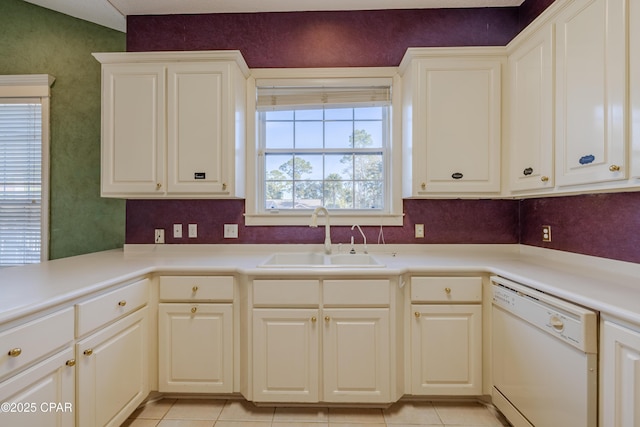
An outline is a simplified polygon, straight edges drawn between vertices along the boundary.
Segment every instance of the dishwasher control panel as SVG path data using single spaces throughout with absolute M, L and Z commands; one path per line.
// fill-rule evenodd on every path
M 597 353 L 597 313 L 516 283 L 497 277 L 492 279 L 492 300 L 494 306 L 501 308 L 537 327 L 551 334 L 573 346 L 587 353 Z

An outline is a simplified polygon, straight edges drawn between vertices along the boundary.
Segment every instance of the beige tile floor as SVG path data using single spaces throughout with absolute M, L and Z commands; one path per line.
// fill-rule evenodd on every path
M 258 407 L 244 400 L 179 399 L 162 399 L 137 409 L 121 427 L 358 427 L 437 427 L 501 427 L 510 425 L 499 415 L 495 415 L 491 409 L 479 403 L 471 402 L 458 403 L 442 402 L 405 401 L 397 403 L 386 409 L 317 408 L 275 407 Z

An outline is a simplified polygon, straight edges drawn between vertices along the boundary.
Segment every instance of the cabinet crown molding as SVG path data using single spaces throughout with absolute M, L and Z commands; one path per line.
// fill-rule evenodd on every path
M 239 50 L 221 50 L 219 51 L 178 51 L 156 52 L 117 52 L 95 53 L 91 54 L 102 64 L 135 63 L 155 63 L 178 62 L 195 62 L 218 61 L 233 61 L 238 65 L 245 77 L 249 76 L 250 72 L 249 68 Z

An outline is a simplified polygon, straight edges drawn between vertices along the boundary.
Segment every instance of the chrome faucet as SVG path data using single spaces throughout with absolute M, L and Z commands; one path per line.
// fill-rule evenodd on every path
M 318 228 L 317 221 L 317 217 L 320 212 L 324 213 L 326 219 L 325 230 L 325 234 L 324 249 L 326 254 L 331 254 L 331 250 L 330 227 L 330 216 L 328 210 L 321 206 L 314 209 L 312 214 L 310 227 L 314 228 Z
M 364 253 L 367 254 L 368 254 L 367 245 L 367 240 L 365 235 L 359 225 L 355 224 L 351 227 L 351 230 L 354 230 L 355 227 L 357 227 L 361 234 L 363 238 L 364 242 Z

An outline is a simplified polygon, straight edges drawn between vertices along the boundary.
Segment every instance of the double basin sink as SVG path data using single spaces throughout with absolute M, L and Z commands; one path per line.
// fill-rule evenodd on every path
M 340 254 L 330 255 L 319 253 L 306 252 L 308 253 L 276 253 L 258 267 L 273 268 L 359 268 L 386 267 L 369 254 Z

